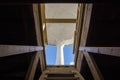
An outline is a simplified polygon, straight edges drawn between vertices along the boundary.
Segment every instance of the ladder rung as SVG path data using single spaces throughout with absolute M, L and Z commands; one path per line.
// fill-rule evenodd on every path
M 76 73 L 70 72 L 49 72 L 45 74 L 73 74 L 74 75 Z
M 79 78 L 77 77 L 45 77 L 46 80 L 77 80 Z
M 75 74 L 73 73 L 69 73 L 71 72 L 67 73 L 69 72 L 65 73 L 67 72 L 49 72 L 51 73 L 47 73 L 45 74 L 49 77 L 54 77 L 52 76 L 57 77 L 74 77 Z

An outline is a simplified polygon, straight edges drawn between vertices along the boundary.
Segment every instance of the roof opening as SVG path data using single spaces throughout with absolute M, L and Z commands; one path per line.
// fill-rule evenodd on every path
M 74 35 L 76 27 L 77 14 L 77 10 L 78 4 L 63 4 L 59 3 L 61 4 L 42 4 L 41 7 L 42 21 L 44 25 L 43 31 L 45 31 L 45 35 L 46 49 L 46 57 L 47 65 L 73 65 L 74 63 L 73 44 L 74 42 Z

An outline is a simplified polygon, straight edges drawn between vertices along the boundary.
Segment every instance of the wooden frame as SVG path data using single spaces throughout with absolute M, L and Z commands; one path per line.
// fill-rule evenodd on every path
M 45 22 L 48 23 L 76 23 L 76 19 L 58 19 L 54 18 L 56 19 L 46 19 Z
M 33 58 L 30 65 L 29 66 L 25 80 L 33 80 L 34 78 L 35 73 L 37 66 L 38 62 L 40 62 L 40 65 L 43 73 L 44 69 L 45 71 L 46 65 L 45 58 L 45 54 L 42 52 L 44 52 L 44 48 L 43 49 L 43 51 L 38 51 Z M 35 27 L 37 39 L 37 45 L 40 45 L 38 46 L 42 45 L 44 47 L 44 44 L 43 40 L 41 39 L 43 39 L 42 37 L 43 33 L 42 35 L 43 31 L 42 30 L 40 30 L 44 28 L 41 28 L 40 19 L 40 14 L 39 16 L 40 12 L 39 8 L 40 10 L 39 6 L 40 8 L 39 4 L 33 4 L 33 12 L 35 24 Z
M 42 51 L 43 49 L 43 47 L 41 46 L 30 46 L 16 45 L 0 45 L 0 57 L 9 56 L 13 55 L 22 54 L 29 52 L 38 51 Z
M 104 80 L 102 75 L 98 67 L 97 66 L 97 65 L 92 56 L 89 56 L 91 55 L 87 52 L 83 52 L 84 55 L 89 67 L 94 79 L 95 80 Z
M 83 10 L 83 4 L 78 4 L 77 15 L 76 26 L 76 30 L 74 36 L 75 36 L 74 41 L 74 47 L 73 52 L 76 53 L 77 53 L 78 48 L 79 44 L 80 36 L 81 36 L 81 32 L 82 24 L 81 24 L 83 20 L 84 15 L 83 17 L 84 8 Z
M 81 63 L 79 65 L 79 69 L 77 70 L 81 71 L 81 67 L 84 55 L 87 62 L 91 72 L 93 76 L 94 80 L 103 80 L 103 77 L 101 73 L 94 60 L 92 56 L 88 55 L 90 54 L 84 51 L 81 51 L 79 48 L 79 54 L 80 60 L 77 62 Z M 84 47 L 86 44 L 87 36 L 89 28 L 90 18 L 92 10 L 92 4 L 88 4 L 86 5 L 85 6 L 84 17 L 83 21 L 83 25 L 81 26 L 83 26 L 81 31 L 82 31 L 80 38 L 80 46 L 78 47 Z
M 38 43 L 36 44 L 41 45 L 44 47 L 43 35 L 42 32 L 43 34 L 43 30 L 41 29 L 43 29 L 41 24 L 39 23 L 41 22 L 40 17 L 40 5 L 38 4 L 33 4 L 33 10 L 35 23 L 36 32 L 37 40 Z M 42 60 L 40 59 L 41 60 L 40 63 L 44 63 L 45 64 L 41 65 L 42 68 L 43 66 L 42 71 L 44 71 L 46 67 L 46 61 L 45 56 L 44 52 L 43 54 L 44 50 L 44 48 L 43 48 L 43 52 L 41 52 L 40 53 L 42 54 L 42 58 L 41 56 Z M 44 6 L 43 4 L 42 6 Z
M 81 51 L 85 51 L 99 54 L 103 54 L 108 55 L 120 57 L 120 47 L 80 47 L 79 50 Z
M 76 70 L 71 71 L 75 73 L 76 73 L 75 77 L 79 77 L 79 80 L 85 80 L 83 76 Z
M 77 15 L 78 13 L 77 19 L 76 30 L 76 34 L 77 34 L 75 39 L 74 42 L 75 40 L 74 44 L 75 42 L 74 46 L 75 44 L 74 49 L 74 53 L 76 53 L 75 56 L 75 65 L 76 63 L 75 67 L 76 67 L 79 72 L 80 70 L 79 66 L 80 67 L 81 67 L 81 63 L 80 60 L 81 56 L 79 55 L 81 55 L 79 51 L 78 52 L 78 47 L 80 44 L 80 40 L 82 31 L 82 27 L 84 26 L 82 26 L 84 15 L 84 6 L 86 5 L 82 4 L 80 5 L 79 3 L 78 7 L 78 11 Z
M 80 72 L 81 70 L 81 66 L 83 62 L 83 57 L 84 57 L 82 53 L 82 52 L 79 51 L 77 60 L 76 69 Z
M 46 20 L 45 15 L 45 4 L 40 4 L 41 13 L 42 23 L 45 23 L 45 18 Z
M 47 35 L 46 22 L 45 9 L 45 4 L 39 4 L 40 6 L 39 5 L 40 9 L 39 7 L 41 13 L 38 15 L 41 16 L 42 22 L 43 33 L 44 37 L 43 35 L 44 41 L 44 43 L 47 44 L 48 43 L 47 39 Z
M 77 24 L 80 28 L 79 35 L 80 33 L 79 38 L 79 39 L 78 43 L 81 48 L 81 45 L 83 48 L 86 44 L 86 41 L 89 28 L 90 19 L 92 10 L 92 4 L 83 4 L 81 5 L 83 12 L 82 10 L 81 16 L 84 18 L 80 20 L 84 22 L 81 22 Z M 76 66 L 80 66 L 76 68 L 78 69 L 77 70 L 81 71 L 82 60 L 83 58 L 83 54 L 80 53 L 82 52 L 79 52 L 79 50 L 78 51 L 76 55 L 75 54 L 76 58 L 75 56 L 76 60 L 75 63 L 76 61 Z M 78 57 L 82 58 L 79 60 L 81 61 L 77 60 L 78 58 Z M 78 49 L 80 48 L 78 46 L 77 50 Z M 79 56 L 77 55 L 79 54 Z M 78 18 L 78 20 L 79 20 L 79 19 Z
M 40 4 L 33 4 L 33 12 L 35 24 L 36 35 L 37 39 L 37 43 L 38 45 L 42 45 L 42 39 L 41 41 L 42 38 L 41 33 L 42 33 L 40 29 L 41 25 L 40 23 L 40 19 L 39 15 L 40 17 L 39 12 L 39 7 L 38 9 L 39 5 Z
M 30 64 L 26 75 L 25 80 L 34 80 L 34 77 L 37 66 L 40 56 L 41 53 L 39 52 L 37 52 L 33 57 Z

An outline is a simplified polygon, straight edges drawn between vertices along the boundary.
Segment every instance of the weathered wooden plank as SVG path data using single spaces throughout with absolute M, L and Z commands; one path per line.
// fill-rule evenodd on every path
M 85 46 L 86 44 L 87 37 L 89 28 L 90 20 L 92 9 L 92 4 L 86 4 L 85 7 L 84 17 L 83 22 L 82 34 L 81 35 L 80 46 Z
M 76 19 L 46 19 L 45 22 L 48 23 L 76 23 Z
M 73 52 L 76 53 L 77 53 L 78 48 L 79 44 L 79 42 L 81 35 L 81 31 L 83 19 L 83 15 L 84 9 L 83 8 L 83 4 L 78 4 L 77 14 L 76 27 L 75 35 L 74 44 L 74 48 Z
M 75 77 L 79 77 L 79 80 L 85 80 L 83 76 L 80 74 L 78 70 L 74 70 L 71 72 L 75 73 Z
M 81 51 L 79 51 L 75 57 L 76 61 L 75 66 L 78 71 L 80 71 L 80 64 L 82 63 L 79 63 L 83 61 L 80 61 L 81 57 L 79 52 Z
M 42 23 L 45 23 L 46 18 L 45 13 L 45 4 L 40 4 L 41 13 Z
M 43 29 L 43 33 L 44 37 L 43 35 L 44 41 L 44 43 L 47 44 L 47 35 L 46 22 L 45 9 L 45 4 L 40 4 L 40 10 L 41 14 L 40 17 L 41 15 L 42 26 L 41 26 Z
M 54 70 L 53 72 L 49 72 L 45 74 L 55 74 L 59 75 L 63 74 L 67 75 L 66 74 L 70 75 L 74 75 L 73 71 L 71 74 L 71 72 L 63 71 L 59 72 L 61 71 L 57 72 L 58 71 L 55 72 Z
M 116 56 L 120 57 L 120 47 L 80 47 L 79 50 L 81 51 L 85 51 L 99 54 L 103 54 L 107 55 Z
M 77 80 L 79 78 L 77 77 L 45 77 L 46 80 Z
M 42 51 L 40 55 L 40 61 L 42 73 L 44 71 L 46 66 L 45 67 L 46 64 L 44 63 L 46 63 L 44 59 L 44 53 Z
M 81 70 L 81 66 L 83 62 L 83 57 L 84 57 L 82 53 L 82 52 L 79 51 L 77 60 L 77 64 L 76 67 L 79 72 Z
M 74 51 L 76 53 L 75 56 L 75 65 L 77 70 L 80 71 L 81 62 L 80 59 L 80 55 L 81 55 L 79 51 L 78 50 L 79 44 L 80 46 L 80 42 L 82 31 L 82 27 L 84 26 L 82 26 L 84 15 L 83 17 L 84 13 L 84 6 L 86 5 L 82 4 L 80 4 L 78 5 L 78 9 L 77 16 L 78 14 L 77 18 L 76 31 L 76 35 L 77 33 L 76 37 L 75 42 L 74 46 L 75 44 L 74 48 L 75 46 Z
M 39 12 L 39 16 L 43 19 L 41 19 L 42 23 L 40 27 L 41 27 L 42 31 L 41 29 L 42 35 L 39 36 L 42 36 L 43 43 L 42 41 L 44 48 L 46 43 L 47 43 L 47 38 L 46 27 L 45 18 L 46 20 L 45 11 L 45 4 L 39 4 L 39 7 L 38 7 L 40 14 Z M 41 60 L 42 67 L 41 65 L 42 69 L 42 72 L 45 70 L 46 66 L 45 51 L 45 48 L 42 53 L 40 59 L 41 57 L 40 61 Z
M 43 33 L 42 35 L 43 31 L 43 29 L 42 31 L 43 27 L 40 23 L 40 22 L 44 23 L 44 17 L 43 18 L 41 21 L 40 16 L 43 16 L 41 15 L 40 15 L 41 13 L 39 12 L 43 10 L 40 9 L 43 9 L 44 11 L 44 4 L 39 5 L 41 4 L 33 4 L 33 11 L 35 23 L 36 34 L 37 38 L 37 43 L 38 45 L 42 45 L 43 47 L 44 48 L 44 43 L 43 39 L 44 41 L 43 37 Z M 45 56 L 44 52 L 43 54 L 44 50 L 43 48 L 43 53 L 42 51 L 41 53 L 40 60 L 40 64 L 42 64 L 41 67 L 43 72 L 43 68 L 44 70 L 46 66 Z M 42 12 L 43 15 L 44 16 L 46 15 L 43 14 Z M 43 8 L 41 8 L 42 6 Z M 43 64 L 43 63 L 44 63 L 45 64 Z
M 86 41 L 89 28 L 90 19 L 92 10 L 92 4 L 84 4 L 80 6 L 83 7 L 83 14 L 82 12 L 83 15 L 81 16 L 85 16 L 83 18 L 83 22 L 81 22 L 81 28 L 82 26 L 81 31 L 82 31 L 80 37 L 79 36 L 80 40 L 78 44 L 81 44 L 78 46 L 82 47 L 80 46 L 84 47 L 86 45 Z M 77 59 L 77 64 L 78 64 L 80 69 L 77 69 L 81 71 L 81 68 L 82 62 L 80 62 L 84 60 L 82 60 L 83 58 L 83 54 L 82 54 L 78 51 L 80 55 L 79 56 L 76 54 L 77 57 L 81 57 L 81 59 L 79 62 Z M 80 24 L 79 23 L 79 25 L 80 25 Z M 79 48 L 78 47 L 78 49 L 79 49 Z
M 33 56 L 33 59 L 32 59 L 30 64 L 26 75 L 25 80 L 34 80 L 34 77 L 37 66 L 40 56 L 40 54 L 42 53 L 38 52 L 34 55 L 36 56 Z
M 40 62 L 40 65 L 43 72 L 43 69 L 45 69 L 45 60 L 44 62 L 45 58 L 44 59 L 45 55 L 44 57 L 43 54 L 44 48 L 43 50 L 43 51 L 40 52 L 40 51 L 37 52 L 35 56 L 34 58 L 33 56 L 33 58 L 30 65 L 29 66 L 26 76 L 25 80 L 33 80 L 35 75 L 35 73 L 37 66 L 38 62 Z M 39 4 L 33 4 L 33 12 L 35 24 L 36 35 L 37 39 L 37 45 L 42 45 L 44 47 L 44 42 L 42 41 L 43 39 L 42 35 L 43 36 L 42 34 L 43 32 L 42 29 L 44 29 L 40 27 L 42 27 L 40 23 L 41 22 L 42 22 L 40 19 L 40 8 Z
M 104 80 L 102 75 L 97 65 L 92 56 L 90 56 L 88 52 L 83 52 L 84 55 L 89 67 L 94 79 L 95 80 Z
M 9 56 L 13 55 L 22 54 L 29 52 L 38 51 L 42 51 L 43 49 L 43 47 L 41 46 L 30 46 L 16 45 L 0 45 L 0 57 Z
M 90 20 L 92 9 L 92 4 L 89 4 L 85 5 L 85 14 L 84 12 L 85 15 L 83 25 L 81 37 L 80 44 L 80 46 L 85 46 L 86 44 L 87 37 L 89 28 Z M 80 70 L 81 72 L 81 68 L 82 62 L 81 61 L 84 61 L 82 60 L 83 58 L 83 54 L 80 55 L 81 57 L 80 64 Z
M 44 37 L 44 43 L 47 44 L 48 44 L 47 33 L 47 31 L 46 24 L 42 24 L 44 25 L 43 33 Z
M 42 36 L 41 32 L 42 34 L 41 30 L 42 31 L 40 27 L 42 27 L 40 23 L 40 16 L 38 6 L 40 4 L 33 4 L 33 12 L 35 25 L 36 36 L 37 38 L 37 43 L 38 45 L 42 45 L 42 37 L 41 34 Z

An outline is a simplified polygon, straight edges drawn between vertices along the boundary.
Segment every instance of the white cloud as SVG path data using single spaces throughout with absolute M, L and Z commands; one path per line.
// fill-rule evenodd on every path
M 74 62 L 70 62 L 70 65 L 74 65 Z

